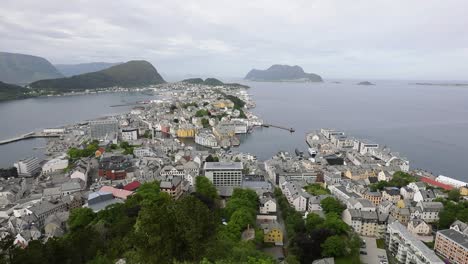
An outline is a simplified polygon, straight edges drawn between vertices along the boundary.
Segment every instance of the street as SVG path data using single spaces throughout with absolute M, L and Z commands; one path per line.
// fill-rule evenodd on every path
M 360 255 L 361 262 L 365 264 L 377 264 L 382 263 L 379 261 L 386 261 L 387 264 L 388 262 L 387 255 L 385 250 L 377 248 L 376 239 L 372 237 L 367 237 L 361 236 L 362 239 L 366 242 L 365 244 L 365 248 L 362 248 L 359 250 L 367 253 L 367 255 L 361 254 Z

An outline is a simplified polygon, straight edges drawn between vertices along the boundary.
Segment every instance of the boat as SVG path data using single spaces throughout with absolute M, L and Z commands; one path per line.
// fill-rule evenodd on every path
M 308 151 L 312 158 L 316 158 L 315 157 L 317 154 L 317 150 L 313 148 L 308 148 Z

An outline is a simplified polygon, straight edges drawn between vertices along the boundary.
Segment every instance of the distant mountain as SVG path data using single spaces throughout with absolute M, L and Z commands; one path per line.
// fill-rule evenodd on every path
M 54 90 L 59 92 L 80 91 L 88 89 L 105 88 L 114 87 L 116 86 L 129 88 L 164 83 L 164 80 L 153 66 L 152 64 L 146 61 L 130 61 L 125 63 L 114 66 L 107 69 L 95 72 L 83 74 L 65 78 L 45 80 L 42 80 L 34 82 L 29 85 L 31 88 L 38 89 Z
M 191 78 L 183 80 L 182 81 L 182 82 L 194 84 L 200 84 L 212 86 L 223 86 L 221 85 L 227 86 L 238 87 L 249 88 L 249 86 L 240 84 L 238 83 L 224 83 L 221 81 L 215 78 L 208 78 L 204 80 L 201 78 Z
M 253 69 L 246 75 L 244 79 L 248 80 L 257 81 L 294 81 L 317 82 L 323 82 L 321 76 L 311 73 L 305 73 L 303 69 L 299 66 L 279 65 L 273 65 L 266 70 L 261 70 Z
M 122 62 L 115 63 L 99 62 L 90 62 L 92 63 L 72 64 L 56 64 L 55 67 L 66 77 L 83 74 L 86 73 L 94 72 L 106 69 L 116 65 L 122 64 Z
M 27 84 L 31 82 L 43 79 L 61 78 L 63 76 L 50 62 L 43 58 L 35 56 L 22 54 L 0 52 L 0 81 L 17 84 Z
M 2 82 L 0 80 L 0 101 L 19 99 L 28 97 L 28 96 L 24 94 L 30 91 L 26 88 L 19 86 Z

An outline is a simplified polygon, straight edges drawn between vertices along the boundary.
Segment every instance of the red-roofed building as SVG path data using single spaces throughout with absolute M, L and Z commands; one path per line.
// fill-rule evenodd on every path
M 107 192 L 112 193 L 115 198 L 119 198 L 125 200 L 126 200 L 128 196 L 132 195 L 133 193 L 134 192 L 125 190 L 121 189 L 118 189 L 111 186 L 104 186 L 98 191 L 103 192 Z
M 421 181 L 433 186 L 442 188 L 446 190 L 452 190 L 453 188 L 453 186 L 439 182 L 430 178 L 425 177 L 421 177 Z
M 124 186 L 123 189 L 129 191 L 134 191 L 138 188 L 139 188 L 141 184 L 137 181 L 134 181 Z

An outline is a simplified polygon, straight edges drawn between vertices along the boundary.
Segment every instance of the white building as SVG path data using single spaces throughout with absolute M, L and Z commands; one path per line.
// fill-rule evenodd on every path
M 155 155 L 153 151 L 149 148 L 145 147 L 137 147 L 139 148 L 134 148 L 133 154 L 138 158 L 147 157 L 151 157 Z
M 133 141 L 138 139 L 138 129 L 134 128 L 125 128 L 127 129 L 122 129 L 121 134 L 122 140 L 127 141 Z
M 439 214 L 441 210 L 442 211 L 444 207 L 442 203 L 440 202 L 418 202 L 418 203 L 415 209 L 411 214 L 411 218 L 416 218 L 421 219 L 428 223 L 438 222 L 439 218 Z
M 388 247 L 391 253 L 395 256 L 399 263 L 410 264 L 444 264 L 444 262 L 430 249 L 422 242 L 416 237 L 408 231 L 406 227 L 405 227 L 397 221 L 395 221 L 387 226 L 387 234 L 386 241 L 389 246 Z
M 205 162 L 204 167 L 205 176 L 212 182 L 214 186 L 219 187 L 236 187 L 241 186 L 242 182 L 242 174 L 243 166 L 242 162 Z
M 436 178 L 436 181 L 446 184 L 450 185 L 456 188 L 464 187 L 468 186 L 468 183 L 451 178 L 446 176 L 440 175 Z
M 409 221 L 408 226 L 408 231 L 415 235 L 430 235 L 432 231 L 432 227 L 425 222 L 421 219 L 413 219 Z
M 47 161 L 42 167 L 42 174 L 48 174 L 63 170 L 67 168 L 69 163 L 67 159 L 63 156 Z
M 34 157 L 30 157 L 19 161 L 15 163 L 14 162 L 14 167 L 16 167 L 19 176 L 30 177 L 38 173 L 41 169 L 38 158 Z
M 218 143 L 215 137 L 211 132 L 205 131 L 199 131 L 195 136 L 195 143 L 196 143 L 203 146 L 213 148 L 218 147 Z
M 277 207 L 275 199 L 270 197 L 263 197 L 261 198 L 260 199 L 260 206 L 259 210 L 260 214 L 265 214 L 276 213 L 277 209 Z

